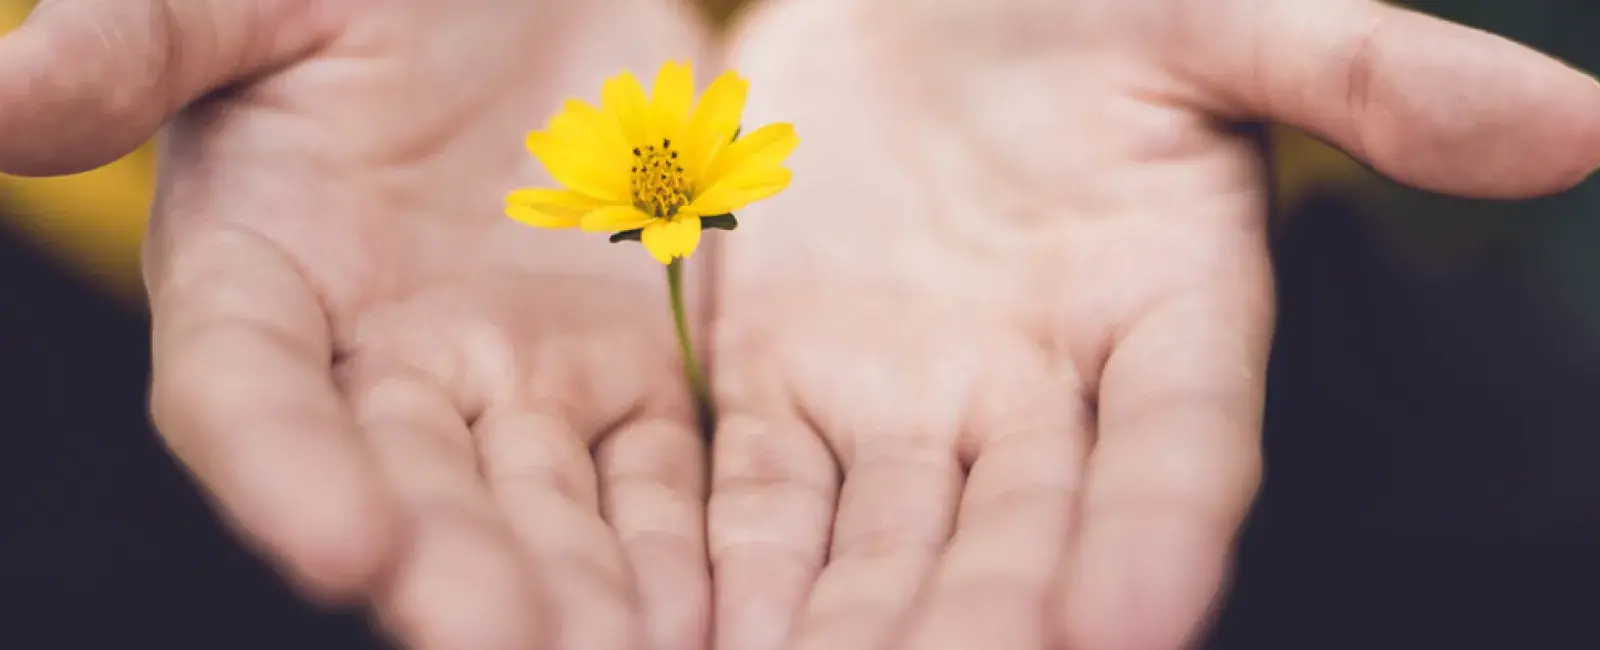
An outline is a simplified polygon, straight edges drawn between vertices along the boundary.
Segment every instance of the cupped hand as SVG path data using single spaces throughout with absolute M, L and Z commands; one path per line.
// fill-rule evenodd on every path
M 1566 189 L 1600 164 L 1600 85 L 1567 67 L 1498 38 L 1368 0 L 1309 2 L 1178 0 L 965 3 L 930 0 L 777 0 L 745 20 L 733 63 L 755 82 L 746 119 L 793 121 L 802 136 L 789 193 L 744 213 L 719 265 L 714 378 L 721 412 L 708 517 L 716 596 L 716 646 L 723 650 L 1011 649 L 1174 650 L 1196 641 L 1228 578 L 1232 542 L 1261 479 L 1260 416 L 1274 302 L 1266 229 L 1268 180 L 1252 129 L 1234 126 L 1267 118 L 1299 126 L 1344 148 L 1395 179 L 1428 189 L 1489 198 L 1527 197 Z
M 634 246 L 611 246 L 601 237 L 529 229 L 503 217 L 503 198 L 517 186 L 543 182 L 521 143 L 568 96 L 598 94 L 599 81 L 622 67 L 651 71 L 662 59 L 695 56 L 702 44 L 692 15 L 669 0 L 332 2 L 306 0 L 52 0 L 0 45 L 0 169 L 34 175 L 92 168 L 134 148 L 170 119 L 144 261 L 154 328 L 153 414 L 163 438 L 239 530 L 315 599 L 368 602 L 405 646 L 431 650 L 702 648 L 709 623 L 709 577 L 704 556 L 702 447 L 681 377 L 659 265 Z

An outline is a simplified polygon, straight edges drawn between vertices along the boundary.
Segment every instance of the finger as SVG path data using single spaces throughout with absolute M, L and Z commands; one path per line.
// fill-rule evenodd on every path
M 322 3 L 285 0 L 244 3 L 213 0 L 45 0 L 22 27 L 0 39 L 0 170 L 13 174 L 44 175 L 79 172 L 110 162 L 139 146 L 182 106 L 222 85 L 286 61 L 308 50 L 328 34 L 330 22 Z
M 1397 180 L 1431 190 L 1488 198 L 1519 198 L 1555 192 L 1577 184 L 1600 166 L 1600 83 L 1555 60 L 1496 36 L 1373 0 L 1341 0 L 1313 3 L 1230 0 L 1219 3 L 1186 3 L 1186 48 L 1167 48 L 1183 58 L 1176 65 L 1212 86 L 1226 110 L 1288 122 L 1328 139 Z
M 376 465 L 357 436 L 354 423 L 333 382 L 330 367 L 331 345 L 324 315 L 316 297 L 291 265 L 259 239 L 224 231 L 195 241 L 168 259 L 162 282 L 151 288 L 153 347 L 152 415 L 166 443 L 250 539 L 276 558 L 313 597 L 341 599 L 363 594 L 396 551 L 394 513 Z
M 704 650 L 708 645 L 711 610 L 711 588 L 705 536 L 705 446 L 687 408 L 676 417 L 648 415 L 622 425 L 603 442 L 596 457 L 601 486 L 602 510 L 630 561 L 640 602 L 646 650 Z
M 963 469 L 956 453 L 955 436 L 895 432 L 884 435 L 856 435 L 845 462 L 845 476 L 835 517 L 830 559 L 815 584 L 797 636 L 796 648 L 803 650 L 869 650 L 883 647 L 901 631 L 915 599 L 950 536 L 963 484 Z
M 1196 639 L 1223 587 L 1234 541 L 1260 480 L 1260 422 L 1271 315 L 1270 292 L 1259 282 L 1232 296 L 1195 289 L 1156 307 L 1116 343 L 1102 375 L 1099 401 L 1098 440 L 1090 457 L 1082 505 L 1082 531 L 1063 568 L 1062 617 L 1068 647 L 1088 650 L 1129 648 L 1175 650 Z
M 408 544 L 393 577 L 374 601 L 382 621 L 408 647 L 420 650 L 524 650 L 538 646 L 546 629 L 534 580 L 509 529 L 502 524 L 489 491 L 480 479 L 470 431 L 445 392 L 420 373 L 402 366 L 358 358 L 340 370 L 341 379 L 364 432 L 408 514 Z
M 906 636 L 905 650 L 961 650 L 986 646 L 1014 650 L 1044 650 L 1047 646 L 1046 606 L 1065 541 L 1073 535 L 1075 504 L 1088 442 L 1087 412 L 1075 382 L 1053 381 L 1036 362 L 1023 359 L 1001 364 L 1004 372 L 978 384 L 987 387 L 978 400 L 969 426 L 977 443 L 977 458 L 968 475 L 955 531 L 919 604 Z
M 486 412 L 473 426 L 483 471 L 498 504 L 537 571 L 559 632 L 551 645 L 562 650 L 634 650 L 641 641 L 632 573 L 614 532 L 599 514 L 596 472 L 587 444 L 562 417 L 527 409 Z
M 713 566 L 715 603 L 715 647 L 719 650 L 785 650 L 814 582 L 825 560 L 839 482 L 837 464 L 823 440 L 800 419 L 789 415 L 760 417 L 737 411 L 723 413 L 714 441 L 713 481 L 708 510 L 709 553 Z

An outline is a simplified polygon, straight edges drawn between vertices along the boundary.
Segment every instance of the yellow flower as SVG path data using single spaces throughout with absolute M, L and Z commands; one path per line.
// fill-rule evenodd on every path
M 636 235 L 651 255 L 664 264 L 692 255 L 700 240 L 702 227 L 733 227 L 731 213 L 753 202 L 773 196 L 789 185 L 792 173 L 781 164 L 799 143 L 792 125 L 778 122 L 740 136 L 740 125 L 749 83 L 731 71 L 717 77 L 696 104 L 690 65 L 672 61 L 661 66 L 649 97 L 635 76 L 625 71 L 604 82 L 600 106 L 570 98 L 544 129 L 528 135 L 527 148 L 563 188 L 521 188 L 507 196 L 507 215 L 536 227 L 618 232 L 613 240 Z

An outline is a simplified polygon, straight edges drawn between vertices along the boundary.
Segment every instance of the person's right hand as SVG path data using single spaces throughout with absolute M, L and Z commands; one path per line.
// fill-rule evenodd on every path
M 658 264 L 637 250 L 580 232 L 534 231 L 503 217 L 506 192 L 539 181 L 521 142 L 568 94 L 597 99 L 600 81 L 624 66 L 648 75 L 662 60 L 695 54 L 700 45 L 692 15 L 668 0 L 417 0 L 409 2 L 282 0 L 52 0 L 0 43 L 0 170 L 50 175 L 89 169 L 134 149 L 172 118 L 146 249 L 145 273 L 153 314 L 153 414 L 163 438 L 240 531 L 314 599 L 371 603 L 388 629 L 408 646 L 430 650 L 702 648 L 707 640 L 709 586 L 702 535 L 702 448 L 682 380 Z

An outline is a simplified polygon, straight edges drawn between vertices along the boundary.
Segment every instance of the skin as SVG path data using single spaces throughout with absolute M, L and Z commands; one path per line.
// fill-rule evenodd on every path
M 1222 122 L 1265 117 L 1307 127 L 1404 183 L 1496 199 L 1535 196 L 1569 187 L 1600 163 L 1600 85 L 1557 63 L 1487 35 L 1360 0 L 1295 3 L 1180 0 L 967 3 L 927 0 L 771 0 L 733 33 L 732 62 L 755 81 L 746 122 L 795 121 L 802 137 L 789 193 L 741 213 L 738 233 L 709 241 L 690 268 L 711 268 L 709 341 L 721 421 L 709 485 L 671 337 L 660 266 L 642 252 L 591 234 L 528 230 L 501 217 L 499 199 L 512 187 L 547 182 L 519 144 L 566 95 L 590 96 L 615 69 L 708 53 L 688 12 L 663 0 L 548 1 L 52 0 L 0 46 L 0 170 L 34 175 L 78 171 L 109 161 L 169 124 L 144 266 L 155 330 L 152 410 L 163 437 L 235 528 L 313 600 L 370 605 L 385 629 L 409 647 L 430 650 L 697 648 L 969 648 L 1173 649 L 1194 638 L 1225 581 L 1232 540 L 1260 480 L 1259 418 L 1272 315 L 1262 166 L 1252 142 Z
M 1600 164 L 1600 87 L 1590 78 L 1502 39 L 1377 3 L 1360 1 L 1118 0 L 958 2 L 953 0 L 779 0 L 743 21 L 731 63 L 755 80 L 746 121 L 793 120 L 802 135 L 788 194 L 744 211 L 718 268 L 715 377 L 723 422 L 716 445 L 709 525 L 720 650 L 1016 649 L 1173 650 L 1195 643 L 1226 583 L 1232 544 L 1261 480 L 1260 421 L 1274 304 L 1267 236 L 1267 185 L 1256 141 L 1227 122 L 1277 119 L 1330 140 L 1395 179 L 1432 190 L 1489 198 L 1525 198 L 1569 188 Z
M 598 94 L 598 81 L 623 67 L 652 71 L 661 59 L 705 56 L 694 15 L 673 4 L 649 0 L 572 3 L 485 0 L 392 2 L 55 0 L 0 46 L 0 169 L 39 174 L 87 169 L 130 150 L 170 119 L 143 265 L 153 318 L 152 413 L 164 440 L 239 532 L 309 597 L 327 603 L 370 605 L 383 629 L 409 647 L 426 650 L 704 648 L 708 634 L 710 594 L 704 544 L 705 454 L 679 370 L 661 267 L 641 250 L 586 233 L 537 231 L 503 217 L 502 197 L 517 186 L 549 183 L 521 143 L 568 96 Z

